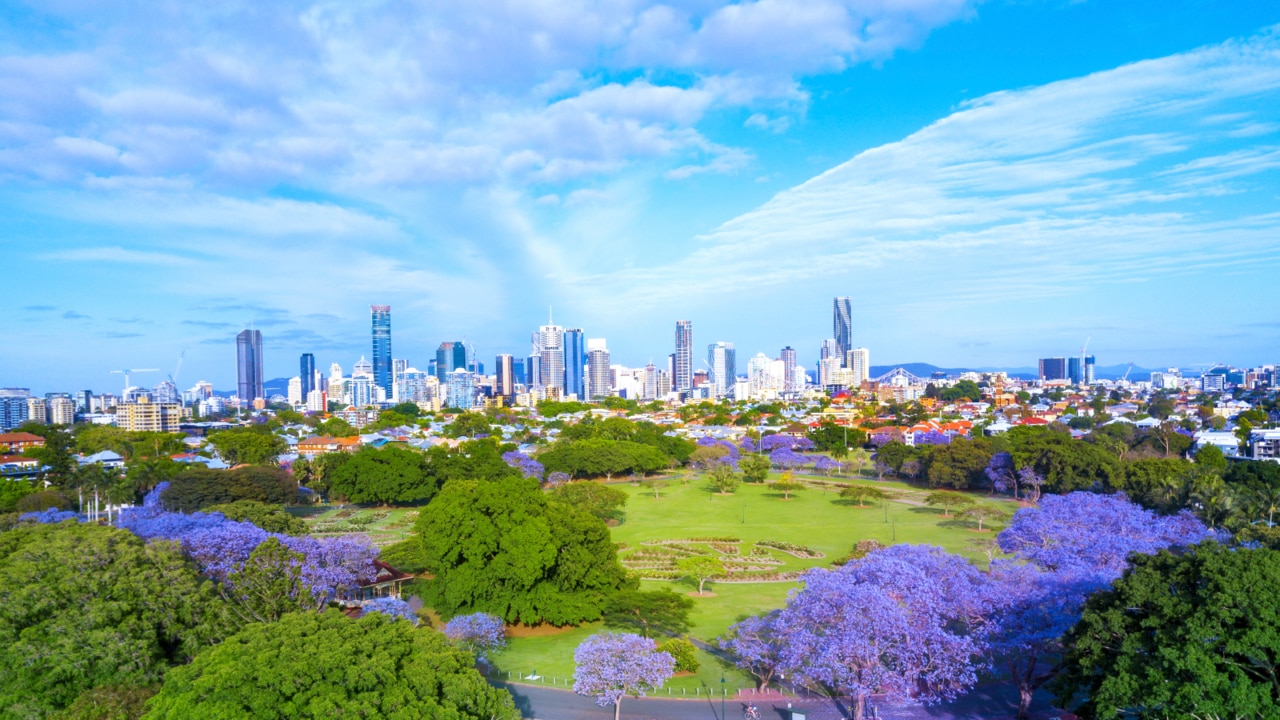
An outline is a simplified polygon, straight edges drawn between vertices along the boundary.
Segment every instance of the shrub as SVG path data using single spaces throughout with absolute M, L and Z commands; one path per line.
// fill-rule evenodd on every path
M 675 659 L 675 671 L 696 673 L 700 667 L 700 663 L 697 657 L 696 648 L 690 640 L 683 638 L 672 638 L 656 646 L 658 651 L 670 654 Z

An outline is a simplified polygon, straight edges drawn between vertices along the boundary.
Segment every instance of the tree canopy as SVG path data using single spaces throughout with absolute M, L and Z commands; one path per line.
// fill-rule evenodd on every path
M 165 509 L 184 512 L 194 512 L 215 505 L 231 503 L 241 500 L 252 500 L 271 505 L 293 504 L 297 498 L 296 483 L 287 472 L 279 469 L 253 466 L 228 470 L 214 470 L 199 466 L 192 466 L 173 478 L 160 497 Z
M 452 647 L 440 633 L 376 611 L 353 621 L 335 609 L 320 613 L 292 613 L 273 624 L 254 624 L 196 657 L 190 665 L 173 669 L 148 707 L 147 720 L 244 717 L 265 718 L 377 717 L 396 718 L 439 718 L 453 720 L 515 720 L 520 717 L 508 692 L 489 686 L 473 666 L 472 653 Z
M 379 449 L 366 446 L 357 452 L 350 459 L 327 476 L 328 488 L 331 495 L 345 498 L 354 503 L 367 503 L 388 504 L 421 502 L 430 499 L 437 490 L 437 479 L 428 473 L 427 458 L 418 450 L 391 444 Z
M 208 440 L 225 462 L 231 465 L 245 464 L 256 465 L 274 465 L 278 456 L 288 451 L 288 444 L 264 426 L 252 426 L 241 428 L 234 428 L 209 434 Z
M 57 524 L 24 524 L 0 534 L 0 668 L 0 714 L 9 717 L 39 717 L 69 706 L 82 693 L 107 685 L 144 686 L 158 682 L 169 665 L 188 661 L 197 651 L 224 636 L 231 628 L 224 604 L 216 597 L 212 584 L 200 578 L 193 564 L 171 543 L 147 543 L 128 531 L 69 521 Z
M 556 488 L 552 493 L 552 497 L 557 501 L 577 508 L 603 521 L 620 520 L 623 509 L 629 497 L 625 491 L 597 482 L 584 481 L 567 483 Z
M 265 531 L 290 535 L 303 535 L 307 533 L 306 523 L 286 511 L 279 505 L 269 505 L 253 500 L 241 500 L 233 502 L 206 507 L 205 512 L 219 512 L 231 520 L 250 522 Z
M 624 584 L 625 576 L 607 528 L 600 520 L 576 508 L 547 498 L 534 480 L 508 477 L 494 482 L 459 480 L 449 482 L 420 514 L 416 527 L 430 571 L 436 576 L 429 586 L 433 606 L 447 616 L 480 611 L 492 613 L 509 622 L 568 624 L 599 618 L 606 597 Z
M 1086 603 L 1082 618 L 1064 637 L 1066 671 L 1054 683 L 1060 702 L 1069 703 L 1074 695 L 1088 698 L 1077 712 L 1084 718 L 1139 717 L 1274 717 L 1280 709 L 1280 692 L 1275 679 L 1280 673 L 1280 609 L 1274 600 L 1280 593 L 1280 553 L 1269 549 L 1229 549 L 1209 541 L 1178 555 L 1165 551 L 1154 555 L 1133 557 L 1131 568 L 1108 590 L 1095 595 Z

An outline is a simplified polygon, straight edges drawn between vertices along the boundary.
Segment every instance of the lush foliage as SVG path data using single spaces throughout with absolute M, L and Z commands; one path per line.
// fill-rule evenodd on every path
M 606 597 L 623 585 L 624 575 L 606 526 L 600 520 L 576 508 L 548 499 L 539 489 L 536 480 L 509 478 L 494 482 L 450 481 L 420 515 L 416 525 L 430 571 L 436 578 L 431 584 L 432 606 L 446 616 L 483 610 L 510 622 L 568 624 L 599 618 Z
M 1274 717 L 1280 710 L 1280 693 L 1275 680 L 1280 673 L 1280 609 L 1274 600 L 1280 593 L 1280 554 L 1268 549 L 1229 549 L 1207 542 L 1178 555 L 1167 552 L 1133 558 L 1133 567 L 1108 590 L 1097 594 L 1086 603 L 1082 619 L 1065 637 L 1066 669 L 1056 685 L 1061 701 L 1068 702 L 1073 695 L 1081 694 L 1088 699 L 1078 711 L 1082 717 Z
M 624 589 L 610 597 L 602 611 L 606 626 L 622 628 L 638 632 L 645 638 L 654 635 L 679 635 L 689 630 L 689 614 L 694 606 L 694 600 L 665 588 L 657 591 L 645 591 L 637 589 Z
M 406 620 L 415 625 L 419 624 L 419 619 L 407 602 L 399 598 L 383 597 L 365 602 L 361 607 L 363 613 L 375 612 L 384 614 L 390 617 Z
M 393 504 L 422 502 L 430 499 L 437 491 L 437 480 L 428 473 L 426 456 L 416 450 L 395 445 L 389 445 L 380 449 L 365 447 L 360 450 L 327 477 L 330 494 L 357 503 Z
M 301 535 L 307 532 L 306 523 L 286 511 L 280 506 L 267 505 L 253 500 L 242 500 L 234 502 L 211 506 L 205 509 L 211 513 L 220 513 L 230 520 L 249 522 L 268 532 L 292 535 Z
M 321 613 L 294 613 L 273 624 L 255 624 L 198 656 L 190 665 L 170 670 L 159 694 L 150 702 L 148 720 L 241 717 L 282 718 L 382 717 L 514 720 L 520 717 L 508 692 L 490 687 L 472 666 L 471 654 L 451 647 L 439 632 L 395 620 L 381 612 L 368 613 L 354 621 L 334 609 Z
M 253 465 L 274 465 L 278 456 L 288 451 L 288 444 L 263 425 L 232 429 L 211 433 L 208 438 L 209 442 L 228 465 L 248 464 Z
M 685 672 L 696 673 L 700 667 L 700 663 L 697 657 L 696 647 L 689 639 L 676 637 L 668 639 L 657 646 L 657 652 L 669 654 L 674 659 L 674 671 L 679 672 Z
M 169 481 L 161 497 L 164 507 L 172 511 L 191 512 L 202 510 L 210 506 L 235 502 L 241 500 L 251 500 L 270 505 L 293 504 L 297 498 L 296 483 L 288 473 L 280 469 L 261 467 L 247 467 L 230 470 L 213 470 L 200 466 L 194 466 L 186 469 Z
M 603 521 L 620 520 L 623 508 L 629 497 L 625 491 L 596 482 L 583 481 L 566 483 L 555 488 L 551 496 L 557 501 L 579 509 Z
M 9 717 L 40 717 L 69 705 L 82 693 L 99 686 L 116 685 L 135 686 L 157 683 L 170 665 L 187 661 L 201 648 L 222 638 L 231 628 L 225 609 L 208 582 L 202 582 L 194 565 L 169 543 L 147 544 L 129 532 L 96 525 L 75 523 L 43 524 L 28 523 L 0 534 L 0 669 L 0 714 Z

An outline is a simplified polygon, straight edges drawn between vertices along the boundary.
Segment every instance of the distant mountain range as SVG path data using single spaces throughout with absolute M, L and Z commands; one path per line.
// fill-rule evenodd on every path
M 901 368 L 922 379 L 927 379 L 938 372 L 951 377 L 966 372 L 1006 372 L 1010 377 L 1022 379 L 1036 379 L 1039 375 L 1039 367 L 994 367 L 986 366 L 967 368 L 943 368 L 928 363 L 913 362 L 899 364 L 872 366 L 869 373 L 873 378 L 878 377 L 896 368 Z M 1130 369 L 1127 363 L 1108 366 L 1095 366 L 1095 377 L 1099 379 L 1119 380 Z M 1135 366 L 1128 376 L 1130 380 L 1147 380 L 1152 370 Z

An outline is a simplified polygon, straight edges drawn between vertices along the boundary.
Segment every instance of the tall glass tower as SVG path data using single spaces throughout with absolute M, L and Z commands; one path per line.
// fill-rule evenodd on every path
M 260 330 L 245 330 L 237 335 L 237 394 L 242 402 L 250 403 L 256 399 L 265 397 L 263 374 L 262 338 Z
M 371 309 L 372 317 L 372 350 L 374 383 L 385 390 L 387 398 L 392 396 L 393 386 L 390 305 L 372 305 Z
M 712 381 L 716 396 L 721 397 L 732 391 L 736 382 L 736 354 L 733 343 L 717 342 L 708 346 L 707 362 L 712 372 Z
M 587 400 L 585 377 L 586 353 L 584 331 L 580 328 L 569 328 L 564 331 L 564 349 L 565 395 L 574 394 L 578 400 L 583 401 Z
M 311 391 L 316 389 L 315 384 L 315 366 L 314 355 L 311 353 L 305 353 L 300 356 L 300 376 L 302 398 L 304 402 Z
M 851 336 L 851 299 L 847 297 L 835 297 L 833 305 L 833 333 L 836 343 L 837 356 L 843 360 L 847 355 L 848 351 L 852 349 Z
M 788 345 L 781 350 L 781 358 L 784 367 L 783 390 L 787 393 L 797 392 L 799 389 L 795 381 L 796 355 L 796 351 Z
M 539 328 L 540 353 L 539 358 L 539 377 L 542 389 L 552 391 L 547 394 L 563 397 L 566 391 L 564 383 L 566 378 L 565 367 L 566 358 L 564 345 L 565 333 L 561 326 L 549 325 Z
M 681 392 L 686 391 L 692 388 L 693 359 L 693 347 L 692 324 L 690 320 L 681 320 L 676 323 L 675 338 L 675 346 L 674 381 L 676 391 Z

